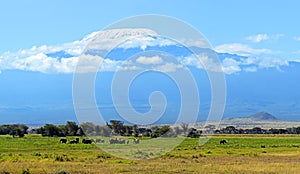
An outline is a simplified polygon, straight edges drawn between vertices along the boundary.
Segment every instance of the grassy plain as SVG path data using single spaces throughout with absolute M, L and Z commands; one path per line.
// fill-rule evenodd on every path
M 139 144 L 109 145 L 107 141 L 103 144 L 96 145 L 82 144 L 61 144 L 58 137 L 42 137 L 39 135 L 28 135 L 23 138 L 13 138 L 9 136 L 0 136 L 0 173 L 106 173 L 299 173 L 300 169 L 300 135 L 215 135 L 205 144 L 199 147 L 199 139 L 186 139 L 171 151 L 165 154 L 159 151 L 155 154 L 142 148 L 146 147 L 152 149 L 158 145 L 163 146 L 169 142 L 174 142 L 178 141 L 171 138 L 165 138 L 155 141 L 145 139 Z M 107 153 L 110 150 L 114 151 L 114 154 L 123 155 L 130 153 L 138 160 L 120 158 Z M 219 144 L 220 139 L 225 139 L 229 142 L 223 146 Z M 68 137 L 68 139 L 73 139 L 76 137 Z M 152 158 L 159 155 L 161 157 Z M 102 150 L 106 148 L 106 152 Z M 260 147 L 265 145 L 265 148 Z

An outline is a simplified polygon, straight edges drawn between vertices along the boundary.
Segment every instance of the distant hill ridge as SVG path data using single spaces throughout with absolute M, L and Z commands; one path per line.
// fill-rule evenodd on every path
M 276 121 L 280 120 L 278 119 L 274 116 L 269 113 L 265 112 L 259 112 L 259 113 L 252 115 L 251 115 L 245 118 L 253 119 L 251 120 L 258 121 Z
M 233 118 L 229 118 L 223 120 L 225 121 L 265 121 L 267 122 L 280 121 L 280 120 L 271 114 L 267 112 L 259 112 L 259 113 L 252 115 L 244 117 Z
M 220 122 L 213 122 L 213 121 L 208 123 L 206 122 L 201 122 L 197 123 L 198 128 L 204 127 L 204 126 L 209 124 L 213 125 L 217 125 L 219 127 L 224 128 L 228 126 L 233 126 L 236 128 L 251 129 L 255 127 L 258 127 L 266 129 L 275 128 L 280 129 L 280 128 L 284 129 L 294 127 L 300 127 L 300 122 L 294 121 L 287 121 L 279 119 L 271 114 L 267 112 L 260 112 L 255 114 L 243 117 L 227 118 L 224 119 Z

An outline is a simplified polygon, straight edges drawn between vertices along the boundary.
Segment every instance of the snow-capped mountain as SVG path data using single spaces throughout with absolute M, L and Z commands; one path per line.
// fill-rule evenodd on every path
M 37 123 L 51 122 L 56 123 L 63 123 L 67 120 L 76 120 L 72 103 L 72 83 L 73 73 L 82 52 L 88 56 L 94 56 L 89 65 L 95 64 L 94 60 L 103 62 L 102 71 L 98 73 L 96 81 L 96 95 L 97 103 L 105 119 L 120 119 L 112 104 L 110 87 L 116 68 L 126 65 L 125 70 L 136 70 L 140 67 L 148 67 L 165 72 L 173 72 L 183 67 L 187 67 L 192 73 L 199 88 L 200 98 L 200 112 L 198 120 L 205 120 L 210 108 L 211 91 L 210 84 L 207 74 L 203 67 L 203 63 L 213 68 L 208 70 L 213 70 L 216 62 L 210 61 L 209 57 L 218 57 L 225 75 L 227 86 L 227 99 L 224 117 L 238 117 L 258 112 L 262 110 L 270 112 L 282 120 L 300 120 L 300 83 L 299 79 L 300 69 L 300 63 L 276 58 L 245 56 L 227 53 L 218 53 L 212 49 L 195 47 L 191 48 L 183 46 L 171 40 L 165 38 L 150 29 L 117 29 L 95 32 L 85 37 L 81 40 L 54 46 L 46 46 L 34 47 L 14 53 L 8 52 L 0 55 L 0 81 L 4 83 L 0 87 L 0 121 L 4 123 L 14 122 Z M 149 95 L 154 91 L 162 91 L 166 97 L 168 104 L 164 117 L 158 121 L 164 123 L 175 121 L 174 115 L 179 114 L 180 98 L 180 92 L 173 80 L 162 74 L 153 72 L 137 77 L 130 89 L 130 98 L 133 106 L 137 111 L 145 113 L 150 110 L 149 101 Z M 161 56 L 153 55 L 154 50 L 173 55 L 174 61 L 168 61 Z M 147 55 L 140 55 L 148 52 L 152 53 Z M 104 60 L 103 55 L 107 56 Z

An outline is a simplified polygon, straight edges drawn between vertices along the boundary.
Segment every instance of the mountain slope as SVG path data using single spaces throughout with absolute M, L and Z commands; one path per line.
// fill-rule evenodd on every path
M 201 63 L 215 63 L 207 61 L 209 56 L 217 54 L 224 68 L 226 79 L 226 107 L 223 118 L 234 117 L 237 122 L 279 121 L 266 113 L 257 113 L 261 111 L 269 111 L 282 120 L 300 121 L 300 63 L 283 60 L 249 57 L 226 53 L 218 53 L 213 50 L 206 48 L 193 47 L 193 51 L 200 57 L 192 56 L 189 49 L 161 38 L 154 31 L 141 29 L 119 30 L 96 32 L 89 35 L 80 40 L 58 46 L 43 46 L 29 49 L 19 52 L 0 55 L 0 81 L 4 82 L 0 85 L 0 121 L 7 123 L 11 122 L 36 122 L 37 118 L 45 122 L 57 123 L 58 117 L 63 121 L 70 119 L 76 119 L 72 103 L 72 71 L 75 67 L 80 53 L 91 40 L 99 37 L 105 38 L 98 42 L 109 48 L 109 37 L 119 41 L 129 36 L 140 38 L 112 50 L 107 57 L 109 67 L 114 67 L 115 63 L 129 58 L 140 53 L 157 50 L 171 54 L 189 68 L 198 86 L 201 99 L 200 112 L 198 121 L 206 120 L 209 112 L 211 99 L 211 91 L 210 80 Z M 180 106 L 180 92 L 174 81 L 161 73 L 147 73 L 138 76 L 133 82 L 130 88 L 130 101 L 136 110 L 143 113 L 149 111 L 149 96 L 154 91 L 162 91 L 168 101 L 168 106 L 166 112 L 167 117 L 161 123 L 168 123 L 178 115 Z M 113 71 L 106 71 L 98 74 L 95 81 L 97 105 L 105 107 L 101 111 L 105 119 L 120 119 L 114 109 L 111 96 L 111 85 L 114 73 Z M 161 66 L 165 67 L 171 63 L 166 61 L 160 64 L 148 64 L 152 66 Z M 92 50 L 95 55 L 102 55 L 101 50 Z M 236 118 L 242 115 L 248 115 L 257 114 L 243 118 Z
M 265 112 L 260 112 L 258 113 L 244 117 L 231 118 L 227 118 L 222 121 L 227 122 L 237 122 L 241 123 L 254 122 L 268 122 L 279 121 L 279 119 L 278 119 L 274 116 L 269 113 Z
M 278 119 L 274 116 L 266 112 L 261 112 L 253 115 L 251 115 L 247 117 L 245 117 L 254 121 L 278 121 Z

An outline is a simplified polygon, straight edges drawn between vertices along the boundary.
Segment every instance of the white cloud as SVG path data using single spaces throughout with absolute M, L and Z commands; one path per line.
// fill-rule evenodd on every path
M 102 62 L 100 71 L 116 71 L 119 66 L 121 66 L 124 61 L 118 60 L 113 60 L 107 58 L 103 59 L 103 62 Z
M 117 70 L 124 71 L 132 71 L 139 70 L 142 68 L 134 65 L 132 66 L 128 66 L 124 65 L 126 66 L 122 65 L 124 66 L 119 66 Z
M 6 57 L 0 61 L 0 69 L 5 70 L 15 70 L 13 69 L 28 71 L 35 71 L 45 73 L 74 73 L 77 66 L 77 72 L 81 73 L 86 72 L 94 72 L 99 70 L 102 71 L 115 71 L 117 67 L 121 65 L 123 61 L 119 61 L 108 59 L 104 59 L 98 56 L 88 55 L 85 54 L 80 56 L 75 56 L 68 58 L 64 58 L 58 59 L 50 57 L 43 53 L 37 53 L 39 54 L 32 55 L 24 58 L 12 57 Z
M 250 66 L 252 67 L 247 67 L 243 68 L 244 71 L 249 72 L 255 72 L 259 69 L 255 66 Z
M 157 37 L 147 36 L 142 36 L 144 37 L 140 37 L 134 38 L 126 41 L 117 47 L 126 49 L 133 48 L 142 48 L 140 49 L 145 50 L 147 47 L 158 46 L 176 45 L 176 43 L 172 41 L 171 40 L 156 36 Z
M 70 73 L 74 72 L 76 65 L 77 67 L 78 59 L 80 58 L 76 57 L 71 57 L 73 58 L 62 58 L 60 62 L 56 62 L 56 64 L 54 64 L 54 70 L 57 70 L 54 72 L 63 73 Z
M 257 43 L 268 40 L 277 40 L 284 36 L 284 34 L 282 34 L 278 33 L 280 34 L 269 35 L 265 34 L 261 34 L 253 35 L 246 37 L 246 40 L 248 40 L 252 42 Z
M 288 66 L 289 64 L 287 60 L 279 59 L 279 58 L 263 57 L 265 58 L 260 58 L 258 63 L 257 63 L 260 68 L 272 68 L 274 67 L 279 68 L 281 66 Z
M 90 55 L 84 54 L 80 56 L 80 60 L 79 58 L 76 67 L 76 72 L 79 73 L 93 72 L 97 72 L 100 67 L 98 66 L 104 62 L 104 59 L 102 57 Z
M 38 54 L 30 56 L 25 58 L 19 59 L 15 59 L 8 61 L 7 59 L 3 61 L 0 62 L 1 66 L 0 67 L 2 69 L 15 69 L 29 71 L 36 71 L 46 73 L 68 73 L 73 72 L 78 60 L 78 57 L 68 58 L 69 59 L 63 58 L 60 61 L 56 59 L 49 57 L 46 55 L 42 53 L 38 53 Z
M 240 65 L 240 62 L 237 61 L 233 59 L 229 58 L 225 58 L 222 62 L 222 66 L 223 70 L 226 74 L 230 74 L 238 72 L 242 71 L 241 70 L 241 69 L 239 65 Z
M 168 62 L 168 63 L 161 65 L 155 67 L 154 69 L 158 71 L 165 72 L 174 72 L 178 69 L 181 69 L 185 67 L 181 64 L 176 64 L 172 62 Z
M 16 52 L 7 52 L 2 55 L 1 56 L 0 66 L 0 70 L 13 69 L 29 71 L 36 71 L 46 73 L 69 73 L 73 72 L 77 64 L 79 57 L 81 53 L 84 49 L 86 45 L 90 40 L 91 36 L 89 34 L 88 36 L 79 41 L 76 41 L 60 45 L 52 46 L 43 45 L 41 46 L 34 46 L 28 49 L 23 49 Z M 65 52 L 65 54 L 69 54 L 68 58 L 64 57 L 59 57 L 59 59 L 52 57 L 47 56 L 48 53 L 54 54 L 61 51 Z M 90 34 L 94 36 L 94 33 Z
M 83 55 L 80 57 L 80 61 L 78 63 L 77 67 L 76 72 L 81 73 L 104 71 L 114 71 L 123 70 L 121 71 L 128 70 L 137 70 L 141 68 L 135 65 L 134 65 L 132 61 L 114 60 L 107 58 L 104 59 L 104 58 L 98 56 L 88 55 Z
M 137 64 L 138 63 L 145 64 L 159 64 L 163 63 L 163 61 L 161 57 L 157 56 L 150 57 L 142 56 L 136 59 Z
M 254 72 L 258 70 L 258 69 L 271 68 L 275 68 L 279 70 L 281 66 L 288 66 L 289 64 L 287 60 L 282 59 L 278 58 L 264 57 L 249 57 L 243 58 L 243 57 L 238 59 L 236 58 L 232 58 L 228 57 L 223 59 L 222 62 L 217 62 L 216 59 L 210 57 L 204 54 L 196 56 L 195 55 L 186 57 L 180 59 L 183 65 L 188 66 L 192 66 L 196 67 L 200 69 L 204 69 L 208 71 L 220 72 L 224 72 L 226 74 L 232 74 L 244 71 L 249 72 Z
M 265 40 L 267 40 L 271 38 L 266 34 L 256 34 L 258 35 L 254 35 L 246 37 L 246 41 L 247 40 L 257 43 Z
M 300 41 L 300 36 L 295 36 L 293 39 L 297 41 Z
M 212 58 L 205 54 L 201 54 L 197 55 L 192 55 L 187 57 L 181 58 L 181 60 L 179 61 L 183 62 L 181 63 L 187 66 L 194 66 L 200 69 L 204 69 L 208 71 L 221 72 L 223 72 L 223 69 L 220 62 L 218 62 L 218 60 L 214 58 Z
M 259 57 L 253 58 L 255 57 L 248 57 L 250 58 L 242 59 L 240 62 L 241 67 L 243 67 L 243 70 L 249 72 L 255 72 L 259 69 L 271 68 L 275 68 L 279 70 L 281 66 L 289 66 L 289 62 L 286 60 L 278 58 L 268 57 Z
M 87 54 L 81 55 L 83 51 L 90 42 L 96 38 L 96 42 L 88 48 L 98 48 L 109 49 L 114 45 L 116 40 L 124 44 L 118 45 L 123 48 L 141 47 L 143 49 L 149 46 L 161 46 L 175 44 L 174 42 L 160 37 L 154 32 L 150 30 L 136 29 L 124 29 L 120 30 L 106 31 L 95 32 L 85 37 L 81 40 L 54 46 L 49 46 L 45 45 L 39 46 L 33 46 L 32 48 L 20 50 L 16 52 L 6 52 L 0 56 L 0 70 L 15 69 L 29 71 L 36 71 L 46 73 L 70 73 L 74 72 L 76 67 L 78 72 L 112 71 L 121 70 L 125 70 L 154 69 L 165 72 L 173 72 L 186 66 L 193 66 L 202 69 L 218 72 L 224 72 L 227 74 L 231 74 L 243 71 L 253 72 L 260 68 L 277 68 L 288 65 L 288 61 L 280 59 L 269 58 L 264 55 L 272 53 L 272 51 L 267 49 L 256 49 L 246 45 L 236 43 L 220 45 L 215 48 L 216 52 L 235 54 L 251 57 L 238 60 L 229 57 L 220 62 L 216 59 L 211 58 L 208 54 L 193 55 L 178 59 L 182 64 L 172 60 L 172 62 L 164 60 L 159 56 L 141 56 L 134 60 L 119 60 L 105 59 L 100 56 L 95 56 Z M 49 56 L 49 54 L 60 52 L 66 53 L 67 57 L 63 55 L 58 58 L 54 56 Z M 193 41 L 189 40 L 190 44 L 203 45 L 203 41 Z M 77 68 L 78 60 L 80 64 Z M 126 40 L 128 37 L 133 39 Z
M 206 55 L 200 55 L 196 56 L 191 56 L 187 57 L 182 60 L 182 63 L 187 66 L 194 66 L 200 69 L 204 69 L 208 71 L 219 72 L 223 72 L 226 74 L 232 74 L 241 71 L 240 64 L 240 62 L 235 60 L 231 58 L 226 58 L 221 62 L 217 62 L 217 60 Z
M 284 36 L 284 34 L 276 34 L 272 36 L 272 39 L 277 40 Z
M 45 73 L 70 73 L 74 71 L 79 57 L 85 49 L 97 49 L 108 50 L 113 48 L 118 44 L 123 43 L 118 47 L 127 49 L 138 47 L 145 49 L 149 46 L 162 46 L 176 44 L 176 43 L 168 39 L 163 38 L 153 31 L 148 29 L 114 29 L 112 30 L 106 30 L 92 33 L 80 40 L 59 45 L 49 46 L 45 45 L 39 46 L 34 46 L 28 49 L 23 49 L 13 53 L 9 52 L 0 55 L 0 70 L 12 69 L 16 69 L 30 71 L 37 71 Z M 101 70 L 106 71 L 110 71 L 121 65 L 121 61 L 116 61 L 104 58 Z M 84 71 L 95 70 L 95 62 L 96 62 L 103 58 L 93 58 L 89 54 L 90 58 L 82 61 L 87 64 L 80 67 Z M 162 63 L 160 58 L 156 57 L 153 57 L 149 59 L 141 58 L 139 63 L 150 64 L 157 64 Z M 50 54 L 55 54 L 59 52 L 64 52 L 68 57 L 62 57 L 46 56 Z
M 242 56 L 246 56 L 262 54 L 268 54 L 272 53 L 272 51 L 268 49 L 255 49 L 250 47 L 250 46 L 238 43 L 234 43 L 232 44 L 226 44 L 220 45 L 216 47 L 215 46 L 215 51 L 219 52 L 220 53 L 224 53 L 237 54 Z
M 210 46 L 207 40 L 203 37 L 204 38 L 194 39 L 190 39 L 182 38 L 177 40 L 182 43 L 188 47 L 194 46 L 204 48 L 210 48 Z
M 55 62 L 56 60 L 53 59 L 48 57 L 44 54 L 42 53 L 41 53 L 34 55 L 30 56 L 27 58 L 23 59 L 19 59 L 15 61 L 12 63 L 13 67 L 17 67 L 17 69 L 28 70 L 33 71 L 48 72 L 51 68 L 51 67 Z
M 179 62 L 178 62 L 175 60 L 171 60 L 167 61 L 158 56 L 147 57 L 145 56 L 141 56 L 134 60 L 127 60 L 118 65 L 117 70 L 126 71 L 145 70 L 152 70 L 164 72 L 174 72 L 180 69 L 184 68 L 184 65 Z

